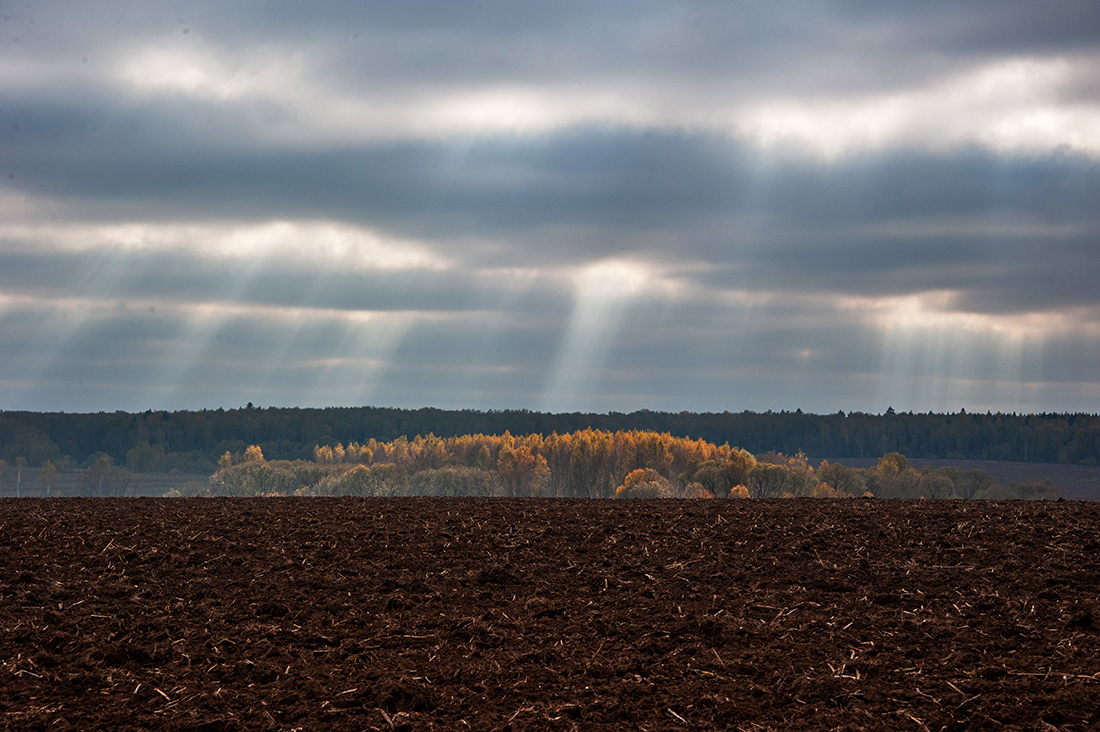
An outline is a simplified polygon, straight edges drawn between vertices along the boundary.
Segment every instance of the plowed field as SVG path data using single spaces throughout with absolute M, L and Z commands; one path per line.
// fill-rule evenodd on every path
M 408 730 L 943 729 L 1083 730 L 1100 728 L 1100 506 L 1092 503 L 999 503 L 777 500 L 773 501 L 632 501 L 320 498 L 316 499 L 73 499 L 0 501 L 0 727 L 15 730 Z

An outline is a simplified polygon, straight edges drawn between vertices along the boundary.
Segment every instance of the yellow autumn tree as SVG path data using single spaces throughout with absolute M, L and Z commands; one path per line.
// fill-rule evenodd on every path
M 673 498 L 673 493 L 670 482 L 653 469 L 647 468 L 639 468 L 628 474 L 621 485 L 615 490 L 615 497 L 623 499 L 632 498 Z

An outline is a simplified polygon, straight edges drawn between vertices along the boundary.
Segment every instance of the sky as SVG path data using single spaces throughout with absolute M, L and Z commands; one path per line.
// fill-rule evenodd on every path
M 531 3 L 439 0 L 213 2 L 6 0 L 0 2 L 0 409 L 72 412 L 260 406 L 385 406 L 554 411 L 909 411 L 1100 412 L 1100 18 L 1094 0 L 956 2 L 684 2 L 593 0 Z

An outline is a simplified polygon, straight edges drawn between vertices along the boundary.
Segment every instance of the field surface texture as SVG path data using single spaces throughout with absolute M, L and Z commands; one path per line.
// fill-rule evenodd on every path
M 18 730 L 333 730 L 912 729 L 1086 730 L 1100 728 L 1100 505 L 1082 502 L 1038 503 L 897 502 L 872 500 L 606 501 L 523 499 L 134 499 L 0 500 L 0 728 Z

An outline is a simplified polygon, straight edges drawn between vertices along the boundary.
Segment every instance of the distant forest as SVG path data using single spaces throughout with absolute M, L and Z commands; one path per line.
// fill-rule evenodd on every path
M 47 462 L 61 472 L 87 467 L 105 459 L 134 473 L 213 473 L 224 453 L 241 453 L 255 444 L 269 460 L 313 460 L 314 448 L 371 440 L 388 441 L 403 437 L 427 436 L 563 434 L 589 429 L 609 431 L 649 431 L 741 448 L 755 455 L 771 451 L 829 458 L 875 458 L 895 452 L 914 458 L 1040 462 L 1095 465 L 1100 458 L 1100 415 L 1078 414 L 920 414 L 887 412 L 881 415 L 858 413 L 819 415 L 797 412 L 733 413 L 665 413 L 645 410 L 631 413 L 585 414 L 550 414 L 519 410 L 490 411 L 425 409 L 411 410 L 371 407 L 311 409 L 289 408 L 254 408 L 251 404 L 242 409 L 165 412 L 72 414 L 0 411 L 0 458 L 10 465 L 42 466 Z

